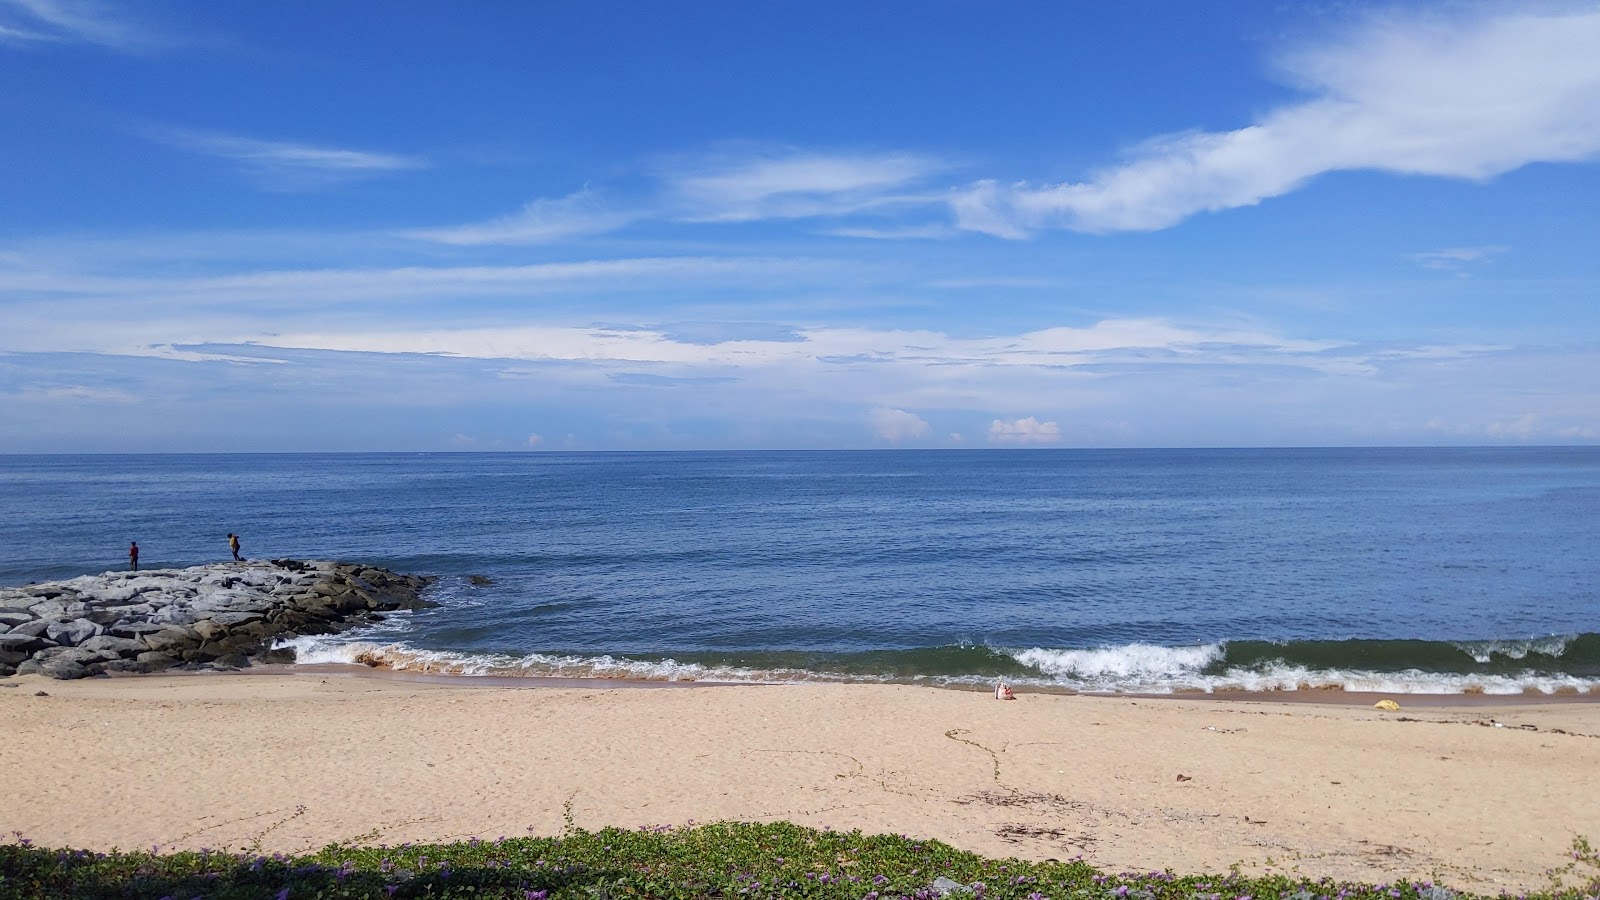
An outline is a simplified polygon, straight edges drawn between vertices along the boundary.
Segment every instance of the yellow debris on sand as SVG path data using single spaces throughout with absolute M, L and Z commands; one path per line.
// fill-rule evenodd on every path
M 1374 704 L 1374 708 L 1389 711 L 1398 711 L 1401 707 L 1397 702 L 1391 699 L 1383 699 Z

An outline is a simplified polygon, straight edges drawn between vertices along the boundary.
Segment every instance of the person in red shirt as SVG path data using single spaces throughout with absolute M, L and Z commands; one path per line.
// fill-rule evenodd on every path
M 136 542 L 130 542 L 130 546 L 128 553 L 130 567 L 132 571 L 138 572 L 139 548 Z

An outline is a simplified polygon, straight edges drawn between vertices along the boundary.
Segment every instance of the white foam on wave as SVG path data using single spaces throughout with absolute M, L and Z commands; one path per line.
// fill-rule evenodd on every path
M 1210 692 L 1235 690 L 1254 691 L 1337 690 L 1343 691 L 1404 694 L 1491 694 L 1495 695 L 1581 693 L 1600 692 L 1600 680 L 1529 673 L 1514 676 L 1440 673 L 1411 670 L 1390 673 L 1350 669 L 1311 670 L 1306 667 L 1277 663 L 1258 671 L 1234 668 L 1221 673 L 1150 688 L 1151 692 L 1201 691 Z
M 1600 693 L 1600 679 L 1535 675 L 1467 675 L 1413 671 L 1383 673 L 1352 669 L 1316 670 L 1280 662 L 1255 670 L 1233 667 L 1220 672 L 1206 672 L 1225 654 L 1225 644 L 1173 648 L 1141 643 L 1115 647 L 1076 650 L 1033 648 L 1007 653 L 1018 661 L 1037 670 L 1041 675 L 1006 678 L 1011 685 L 1099 692 L 1148 693 L 1327 690 L 1400 694 L 1513 694 Z M 786 668 L 761 669 L 684 663 L 669 659 L 651 661 L 609 656 L 478 654 L 423 650 L 399 641 L 373 640 L 379 636 L 367 630 L 360 635 L 301 636 L 275 645 L 295 652 L 297 664 L 358 664 L 399 671 L 465 676 L 544 677 L 652 681 L 774 684 L 815 682 L 904 683 L 950 686 L 987 685 L 993 678 L 980 675 L 875 676 Z
M 1225 658 L 1226 643 L 1174 648 L 1138 643 L 1091 649 L 1032 648 L 1009 653 L 1017 661 L 1041 671 L 1052 685 L 1087 691 L 1149 693 L 1255 691 L 1335 690 L 1405 694 L 1456 694 L 1475 693 L 1504 695 L 1530 693 L 1600 692 L 1600 679 L 1544 675 L 1531 672 L 1509 675 L 1436 673 L 1413 669 L 1394 673 L 1351 669 L 1312 669 L 1279 661 L 1254 669 L 1233 666 L 1219 672 L 1207 670 Z M 1501 645 L 1520 648 L 1523 656 L 1530 652 L 1557 654 L 1566 646 L 1566 638 L 1541 641 L 1496 642 L 1496 649 L 1483 651 L 1501 653 Z
M 1521 660 L 1532 654 L 1556 657 L 1563 655 L 1572 640 L 1573 636 L 1551 636 L 1542 638 L 1526 640 L 1496 640 L 1459 642 L 1454 645 L 1467 653 L 1479 664 L 1489 663 L 1493 655 L 1499 655 L 1510 659 Z
M 774 683 L 815 680 L 838 680 L 825 674 L 791 669 L 760 670 L 727 666 L 709 666 L 672 660 L 648 661 L 608 656 L 587 657 L 534 653 L 523 655 L 499 654 L 468 654 L 417 649 L 401 642 L 384 643 L 368 640 L 344 640 L 328 636 L 301 636 L 275 645 L 279 648 L 294 650 L 298 664 L 340 663 L 366 665 L 394 670 L 469 676 L 516 676 L 617 679 L 652 681 L 700 681 L 746 683 Z
M 1225 645 L 1219 643 L 1184 647 L 1169 647 L 1140 643 L 1121 646 L 1089 649 L 1063 649 L 1033 648 L 1008 654 L 1019 662 L 1039 670 L 1047 675 L 1090 682 L 1109 681 L 1143 681 L 1184 676 L 1198 673 L 1224 657 Z

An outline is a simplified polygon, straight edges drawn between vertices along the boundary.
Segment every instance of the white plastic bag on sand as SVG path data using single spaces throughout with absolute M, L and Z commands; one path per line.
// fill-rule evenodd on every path
M 995 699 L 1000 700 L 1011 700 L 1015 699 L 1012 689 L 1002 681 L 997 681 L 995 687 Z

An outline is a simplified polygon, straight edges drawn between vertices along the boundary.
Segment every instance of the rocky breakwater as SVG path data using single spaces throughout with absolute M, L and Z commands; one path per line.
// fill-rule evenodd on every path
M 321 634 L 380 619 L 383 612 L 434 605 L 420 597 L 429 580 L 357 564 L 282 559 L 269 561 L 233 562 L 179 569 L 110 573 L 0 590 L 0 677 L 34 672 L 63 680 L 116 672 L 152 672 L 175 668 L 226 668 L 246 666 L 252 661 L 291 662 L 293 653 L 269 649 L 274 640 L 306 634 Z

